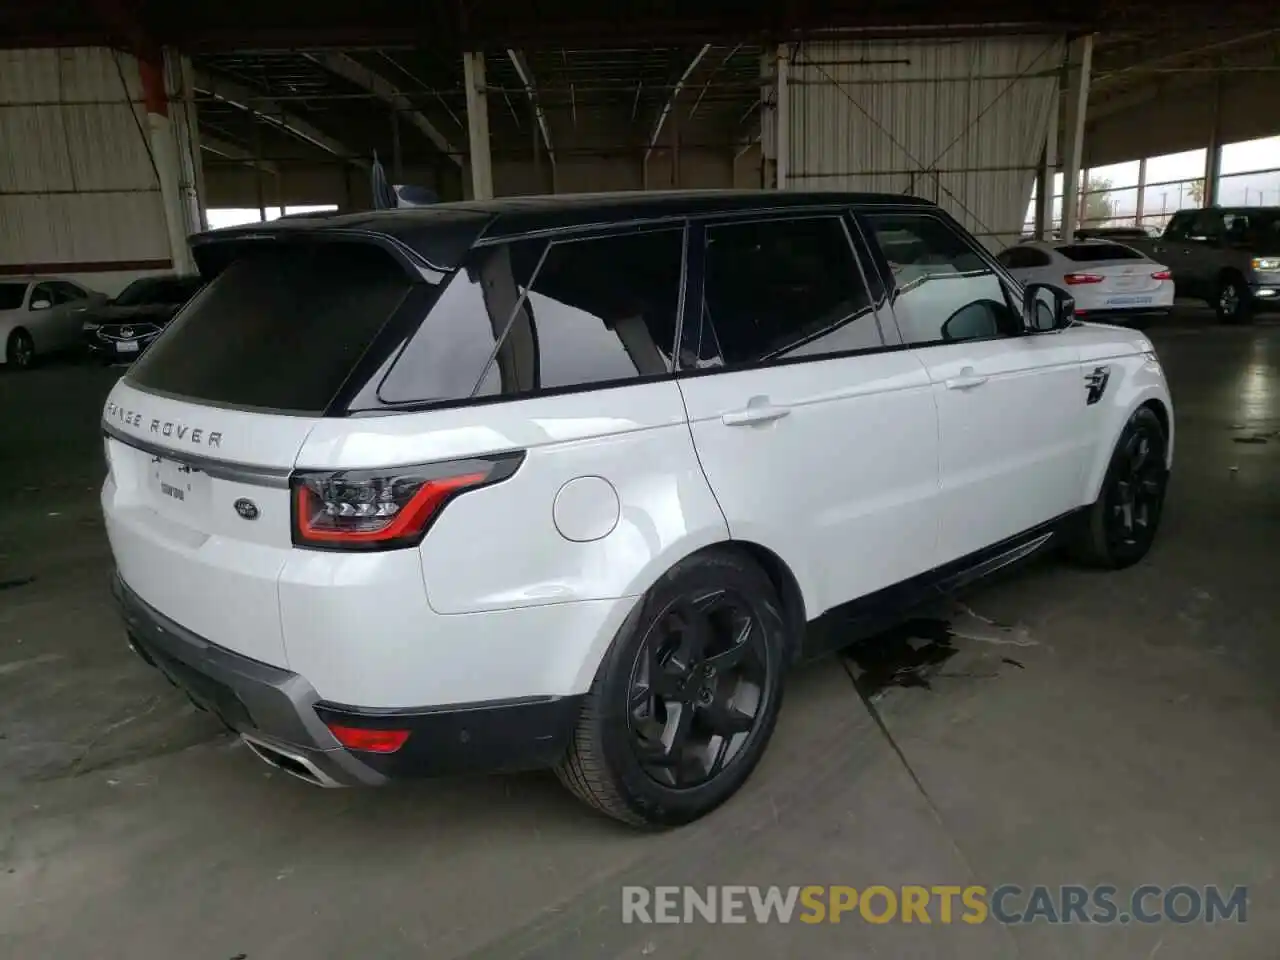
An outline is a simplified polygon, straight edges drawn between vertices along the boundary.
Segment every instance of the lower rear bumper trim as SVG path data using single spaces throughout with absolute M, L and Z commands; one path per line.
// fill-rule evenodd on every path
M 581 706 L 582 696 L 547 697 L 402 709 L 385 709 L 325 703 L 307 680 L 293 672 L 248 658 L 203 639 L 149 606 L 116 575 L 113 585 L 133 650 L 201 707 L 217 715 L 263 760 L 306 781 L 327 787 L 382 784 L 390 779 L 543 768 L 555 764 L 567 746 Z M 403 729 L 411 732 L 406 744 L 392 755 L 346 750 L 326 727 L 326 721 L 371 729 Z

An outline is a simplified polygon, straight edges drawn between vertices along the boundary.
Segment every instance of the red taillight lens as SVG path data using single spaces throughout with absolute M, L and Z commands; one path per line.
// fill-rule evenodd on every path
M 1151 277 L 1156 280 L 1163 281 L 1171 279 L 1171 273 L 1167 270 L 1163 270 L 1152 273 Z
M 340 744 L 347 749 L 383 754 L 394 753 L 402 747 L 409 737 L 411 731 L 392 729 L 367 729 L 334 724 L 326 724 Z
M 1104 278 L 1101 275 L 1088 273 L 1071 273 L 1064 276 L 1065 282 L 1069 285 L 1090 284 L 1102 282 Z
M 523 460 L 522 452 L 481 458 L 383 470 L 347 470 L 332 472 L 299 471 L 291 479 L 292 493 L 293 543 L 299 546 L 330 549 L 377 550 L 416 545 L 449 500 L 463 492 L 496 483 L 512 475 Z

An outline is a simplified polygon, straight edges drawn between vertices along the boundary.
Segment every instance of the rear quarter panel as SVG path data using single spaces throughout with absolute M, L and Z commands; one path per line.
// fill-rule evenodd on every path
M 321 422 L 307 439 L 297 463 L 306 468 L 364 467 L 424 463 L 517 449 L 526 450 L 526 461 L 508 481 L 464 494 L 449 503 L 430 528 L 418 551 L 429 604 L 434 612 L 447 615 L 638 596 L 668 568 L 696 549 L 728 539 L 727 527 L 697 462 L 680 392 L 672 380 L 609 389 L 384 417 Z

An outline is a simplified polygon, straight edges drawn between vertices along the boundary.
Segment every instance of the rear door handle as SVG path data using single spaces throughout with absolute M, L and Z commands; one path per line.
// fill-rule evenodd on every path
M 745 408 L 724 413 L 721 418 L 723 423 L 728 426 L 753 425 L 768 423 L 789 415 L 790 407 L 773 405 L 766 396 L 751 397 Z
M 946 389 L 970 389 L 986 383 L 989 378 L 984 375 L 977 375 L 971 366 L 965 366 L 957 377 L 947 379 L 945 383 Z

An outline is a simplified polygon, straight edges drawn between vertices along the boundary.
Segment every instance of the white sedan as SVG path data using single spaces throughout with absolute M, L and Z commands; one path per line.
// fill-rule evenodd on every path
M 1063 289 L 1076 300 L 1076 315 L 1081 319 L 1121 323 L 1168 315 L 1174 305 L 1174 284 L 1168 267 L 1151 260 L 1137 250 L 1114 241 L 1035 241 L 1018 244 L 1001 252 L 997 257 L 1020 283 L 1046 283 Z
M 28 278 L 0 279 L 0 363 L 12 368 L 25 369 L 33 364 L 38 356 L 77 347 L 81 343 L 82 313 L 106 301 L 106 296 L 65 279 L 53 277 Z

